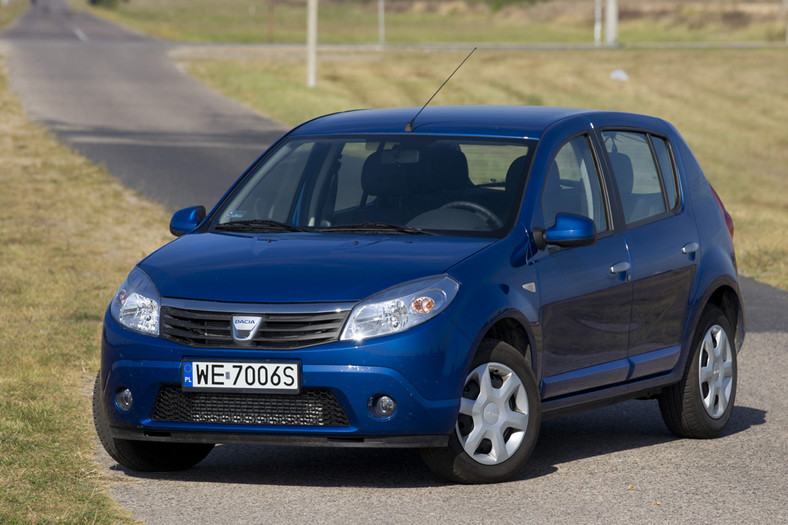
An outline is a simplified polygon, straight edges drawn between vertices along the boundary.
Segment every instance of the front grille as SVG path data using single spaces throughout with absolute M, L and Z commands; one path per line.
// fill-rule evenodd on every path
M 238 424 L 343 427 L 349 426 L 348 418 L 339 402 L 331 392 L 322 390 L 306 389 L 297 395 L 185 392 L 177 385 L 165 385 L 160 391 L 154 404 L 153 419 L 157 421 Z
M 315 313 L 265 313 L 254 314 L 262 317 L 262 324 L 252 341 L 237 342 L 232 335 L 232 321 L 233 313 L 183 309 L 164 305 L 161 309 L 161 336 L 171 341 L 184 345 L 197 348 L 230 348 L 237 347 L 282 350 L 296 349 L 338 341 L 341 330 L 348 315 L 349 310 Z

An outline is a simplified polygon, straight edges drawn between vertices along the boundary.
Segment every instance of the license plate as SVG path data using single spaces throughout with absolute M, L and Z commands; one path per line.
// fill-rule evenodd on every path
M 216 361 L 183 361 L 182 366 L 182 386 L 184 390 L 199 391 L 239 391 L 266 393 L 299 393 L 301 382 L 300 364 L 296 362 L 238 362 Z

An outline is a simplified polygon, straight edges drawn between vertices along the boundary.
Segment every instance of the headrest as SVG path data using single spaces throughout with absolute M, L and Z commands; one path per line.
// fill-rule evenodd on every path
M 409 150 L 401 152 L 390 150 L 374 152 L 367 158 L 363 166 L 361 180 L 363 191 L 370 196 L 401 196 L 414 193 L 415 185 L 421 177 L 422 166 L 419 150 Z
M 467 160 L 465 155 L 457 148 L 449 146 L 433 146 L 426 151 L 428 171 L 421 185 L 422 191 L 429 193 L 440 191 L 461 191 L 472 185 L 470 180 Z
M 443 191 L 460 191 L 472 186 L 469 176 L 467 159 L 459 149 L 448 146 L 434 146 L 425 150 L 407 149 L 383 150 L 371 154 L 364 163 L 362 170 L 362 186 L 365 193 L 372 196 L 400 196 Z
M 631 194 L 633 189 L 633 168 L 631 160 L 626 154 L 623 154 L 616 151 L 608 153 L 613 169 L 614 175 L 618 183 L 619 188 L 622 194 L 627 195 Z
M 507 171 L 505 182 L 505 187 L 507 194 L 512 194 L 516 189 L 518 183 L 525 174 L 525 169 L 528 163 L 528 155 L 524 155 L 515 159 L 510 165 Z

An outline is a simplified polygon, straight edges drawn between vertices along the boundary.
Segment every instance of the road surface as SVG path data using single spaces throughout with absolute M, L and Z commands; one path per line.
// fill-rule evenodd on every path
M 97 164 L 103 164 L 126 185 L 151 197 L 172 209 L 198 204 L 211 208 L 228 187 L 285 129 L 280 125 L 262 118 L 240 104 L 215 94 L 175 67 L 168 54 L 172 45 L 135 34 L 84 13 L 69 10 L 64 0 L 38 0 L 35 5 L 1 36 L 9 54 L 13 89 L 20 94 L 23 105 L 31 119 L 46 124 L 64 141 Z

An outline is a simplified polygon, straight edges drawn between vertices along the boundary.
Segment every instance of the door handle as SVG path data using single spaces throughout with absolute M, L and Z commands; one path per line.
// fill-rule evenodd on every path
M 692 242 L 683 246 L 681 250 L 683 254 L 693 254 L 698 251 L 700 247 L 698 243 L 694 242 Z
M 620 262 L 615 264 L 610 267 L 610 274 L 617 274 L 627 272 L 632 268 L 629 262 Z

